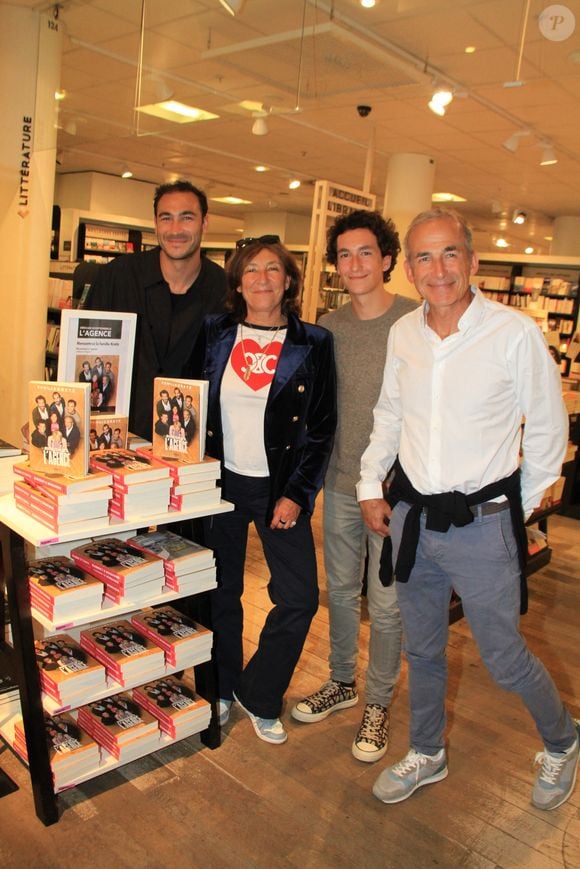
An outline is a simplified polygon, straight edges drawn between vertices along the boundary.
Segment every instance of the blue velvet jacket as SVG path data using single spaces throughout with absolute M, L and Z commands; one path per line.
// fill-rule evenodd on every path
M 264 423 L 264 440 L 271 481 L 270 498 L 266 522 L 270 522 L 276 501 L 283 495 L 295 502 L 308 514 L 312 513 L 316 496 L 322 485 L 332 447 L 337 415 L 336 380 L 332 334 L 323 328 L 305 322 L 290 314 L 286 336 L 267 400 Z M 209 381 L 209 392 L 206 448 L 207 454 L 223 461 L 223 438 L 220 401 L 221 381 L 237 334 L 237 324 L 229 314 L 205 317 L 201 352 L 205 355 L 201 377 Z

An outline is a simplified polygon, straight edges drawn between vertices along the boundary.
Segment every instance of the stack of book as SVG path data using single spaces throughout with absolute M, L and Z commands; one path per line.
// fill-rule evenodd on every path
M 49 758 L 56 791 L 71 784 L 97 767 L 102 759 L 98 743 L 68 715 L 64 714 L 52 717 L 45 713 L 45 734 L 49 752 Z M 28 763 L 28 758 L 23 723 L 20 718 L 15 724 L 14 737 L 14 750 Z
M 161 529 L 136 536 L 127 541 L 137 549 L 157 555 L 163 559 L 166 586 L 172 591 L 191 594 L 211 589 L 216 587 L 216 577 L 215 558 L 211 550 L 197 543 L 188 540 L 170 531 Z
M 116 603 L 127 602 L 144 603 L 162 593 L 165 577 L 162 559 L 155 555 L 135 548 L 126 542 L 115 538 L 101 538 L 74 548 L 69 552 L 75 564 L 94 576 L 102 580 L 105 586 L 105 598 Z
M 0 724 L 1 724 L 16 714 L 20 714 L 20 696 L 18 686 L 12 676 L 8 674 L 0 675 Z
M 162 676 L 165 672 L 165 658 L 164 651 L 152 641 L 138 632 L 129 621 L 123 620 L 112 623 L 108 623 L 81 631 L 80 636 L 81 647 L 95 657 L 106 669 L 107 675 L 124 687 L 129 683 L 133 684 Z
M 83 649 L 79 645 L 73 638 L 65 634 L 61 634 L 35 641 L 36 658 L 40 673 L 41 689 L 60 707 L 68 707 L 86 702 L 95 692 L 105 690 L 107 686 L 105 667 Z
M 85 730 L 108 752 L 118 760 L 124 762 L 153 750 L 159 745 L 160 733 L 157 719 L 145 709 L 140 707 L 126 692 L 82 706 L 78 711 L 78 723 Z
M 28 568 L 28 579 L 32 609 L 39 613 L 49 620 L 57 624 L 72 620 L 83 613 L 97 611 L 101 608 L 104 591 L 103 582 L 76 566 L 72 560 L 63 556 L 56 556 L 30 562 Z
M 110 515 L 123 519 L 130 520 L 162 514 L 168 511 L 172 485 L 169 468 L 152 458 L 139 455 L 132 450 L 113 449 L 93 452 L 90 456 L 90 464 L 94 469 L 111 472 L 113 480 L 113 496 L 109 506 Z
M 111 484 L 113 479 L 109 473 L 90 473 L 82 478 L 72 479 L 58 472 L 33 470 L 28 463 L 13 465 L 13 471 L 23 479 L 14 481 L 14 497 L 18 508 L 56 533 L 60 533 L 90 530 L 107 523 L 110 500 L 112 496 Z
M 191 463 L 184 462 L 168 457 L 158 456 L 154 457 L 151 449 L 139 448 L 135 452 L 142 457 L 152 459 L 168 468 L 171 475 L 172 484 L 170 496 L 170 505 L 172 509 L 180 511 L 209 508 L 220 505 L 221 489 L 216 485 L 221 475 L 220 461 L 206 456 L 202 461 Z
M 210 658 L 213 640 L 213 636 L 211 631 L 196 623 L 169 605 L 155 608 L 150 608 L 132 616 L 131 621 L 138 631 L 150 639 L 165 652 L 166 665 L 172 668 L 183 669 Z
M 204 729 L 208 726 L 211 716 L 211 707 L 207 701 L 195 694 L 193 687 L 185 679 L 180 679 L 175 676 L 169 676 L 162 679 L 151 682 L 133 690 L 133 699 L 158 720 L 161 731 L 168 734 L 172 739 L 179 739 Z

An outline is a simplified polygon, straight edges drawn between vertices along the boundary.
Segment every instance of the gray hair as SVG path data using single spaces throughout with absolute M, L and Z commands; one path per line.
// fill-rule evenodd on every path
M 453 222 L 462 233 L 467 252 L 471 257 L 474 252 L 472 231 L 464 218 L 456 210 L 441 208 L 434 208 L 420 213 L 414 218 L 409 226 L 405 235 L 403 244 L 405 257 L 408 261 L 410 254 L 409 240 L 412 232 L 416 227 L 430 221 L 443 220 L 449 220 Z

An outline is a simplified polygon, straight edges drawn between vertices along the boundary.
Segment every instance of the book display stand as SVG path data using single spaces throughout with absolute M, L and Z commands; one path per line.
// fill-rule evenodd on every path
M 11 674 L 20 688 L 20 710 L 18 716 L 12 711 L 0 715 L 0 735 L 9 746 L 13 747 L 15 720 L 21 716 L 23 721 L 31 784 L 36 813 L 45 826 L 58 822 L 57 791 L 63 790 L 116 768 L 124 763 L 109 755 L 86 774 L 55 789 L 45 734 L 44 713 L 58 711 L 42 693 L 39 670 L 36 661 L 34 640 L 40 636 L 51 636 L 62 631 L 63 626 L 55 624 L 31 611 L 27 564 L 36 558 L 69 554 L 71 548 L 89 540 L 73 533 L 51 536 L 51 531 L 17 509 L 11 494 L 0 498 L 0 543 L 3 569 L 0 578 L 0 624 L 4 626 L 0 641 L 0 675 Z M 207 717 L 198 730 L 202 743 L 212 749 L 220 745 L 220 732 L 216 709 L 215 683 L 211 652 L 193 664 L 196 691 L 211 704 L 211 717 L 208 725 Z M 127 618 L 143 609 L 140 604 L 125 601 L 75 618 L 66 627 L 69 634 L 82 625 L 93 625 L 120 617 Z M 116 536 L 125 539 L 150 526 L 146 516 L 139 520 L 103 522 L 102 528 L 91 530 L 91 538 Z M 154 518 L 154 524 L 159 525 L 233 510 L 233 505 L 223 501 L 217 507 L 179 512 L 172 511 Z M 174 592 L 162 593 L 157 600 L 148 601 L 147 606 L 195 597 L 200 609 L 208 607 L 208 590 L 194 595 L 185 595 Z M 157 751 L 174 742 L 167 734 L 160 733 L 158 741 L 144 750 L 143 755 Z M 0 771 L 0 796 L 13 790 L 12 783 Z M 108 686 L 107 696 L 114 695 L 137 685 Z M 166 676 L 181 668 L 166 667 Z

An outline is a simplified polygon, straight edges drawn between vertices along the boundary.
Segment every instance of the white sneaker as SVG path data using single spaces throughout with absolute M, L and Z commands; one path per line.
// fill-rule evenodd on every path
M 280 744 L 285 743 L 288 737 L 283 725 L 279 718 L 273 719 L 262 718 L 255 715 L 248 710 L 234 693 L 234 698 L 240 707 L 249 717 L 256 733 L 259 738 L 264 741 L 273 744 Z
M 224 726 L 228 722 L 230 714 L 233 701 L 231 700 L 220 698 L 218 701 L 218 719 L 220 726 Z

